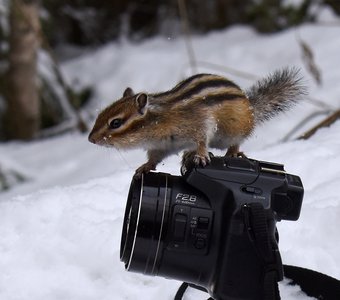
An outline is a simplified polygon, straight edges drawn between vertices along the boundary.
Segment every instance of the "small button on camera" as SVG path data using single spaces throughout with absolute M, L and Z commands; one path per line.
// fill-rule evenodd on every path
M 251 194 L 255 194 L 259 195 L 262 194 L 262 190 L 259 188 L 251 186 L 243 186 L 241 189 L 243 192 Z
M 199 217 L 198 220 L 197 225 L 197 229 L 207 230 L 209 226 L 209 218 L 207 217 Z
M 195 241 L 194 245 L 196 249 L 201 249 L 205 248 L 206 244 L 206 240 L 203 238 L 197 238 Z
M 175 216 L 174 229 L 174 240 L 180 242 L 184 241 L 185 237 L 186 228 L 187 222 L 187 215 L 179 213 L 178 212 Z

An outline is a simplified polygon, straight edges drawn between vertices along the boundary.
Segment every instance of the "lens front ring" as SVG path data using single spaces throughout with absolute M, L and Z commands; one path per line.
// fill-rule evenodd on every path
M 121 249 L 121 259 L 125 264 L 125 268 L 130 271 L 136 271 L 152 275 L 157 275 L 159 265 L 161 258 L 163 240 L 167 230 L 168 216 L 170 203 L 170 191 L 168 185 L 168 177 L 165 173 L 161 176 L 157 176 L 153 173 L 142 175 L 140 179 L 133 179 L 129 192 L 128 201 L 125 213 L 122 236 Z

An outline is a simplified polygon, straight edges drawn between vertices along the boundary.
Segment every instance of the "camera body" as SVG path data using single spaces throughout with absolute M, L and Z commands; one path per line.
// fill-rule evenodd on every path
M 278 247 L 278 237 L 275 222 L 282 220 L 298 220 L 301 208 L 303 195 L 303 188 L 300 177 L 285 173 L 283 165 L 243 158 L 212 157 L 209 165 L 205 167 L 182 166 L 182 177 L 161 173 L 149 173 L 138 179 L 134 178 L 131 184 L 125 214 L 122 234 L 120 256 L 127 270 L 181 280 L 198 286 L 208 291 L 214 299 L 231 300 L 263 300 L 268 293 L 275 293 L 274 286 L 283 277 L 281 260 Z

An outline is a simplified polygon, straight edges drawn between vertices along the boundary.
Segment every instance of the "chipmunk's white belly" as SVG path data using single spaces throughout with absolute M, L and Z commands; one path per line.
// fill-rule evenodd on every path
M 144 148 L 147 150 L 153 149 L 157 149 L 164 150 L 167 152 L 172 153 L 176 153 L 182 150 L 193 150 L 197 148 L 197 144 L 194 141 L 187 138 L 184 138 L 180 136 L 174 136 L 169 136 L 159 141 L 150 142 L 146 143 Z
M 224 150 L 229 148 L 230 146 L 235 145 L 239 145 L 244 139 L 244 137 L 237 137 L 229 138 L 225 136 L 221 136 L 217 135 L 212 139 L 210 140 L 208 144 L 209 148 L 212 148 Z

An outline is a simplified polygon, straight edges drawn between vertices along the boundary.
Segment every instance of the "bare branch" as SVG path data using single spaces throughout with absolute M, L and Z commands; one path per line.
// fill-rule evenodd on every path
M 182 27 L 183 32 L 185 36 L 186 46 L 187 52 L 189 59 L 189 63 L 191 67 L 192 72 L 194 75 L 197 71 L 197 63 L 195 55 L 194 48 L 192 43 L 189 22 L 185 0 L 178 0 L 178 5 Z
M 305 65 L 307 69 L 310 73 L 318 85 L 321 86 L 322 84 L 321 72 L 315 61 L 314 54 L 311 47 L 304 41 L 303 41 L 301 37 L 297 32 L 296 37 L 296 38 L 301 48 L 302 52 L 302 57 Z
M 325 119 L 309 130 L 305 132 L 305 133 L 298 137 L 299 140 L 304 139 L 308 139 L 317 132 L 317 130 L 324 127 L 328 127 L 340 118 L 340 109 L 334 112 L 329 116 Z
M 314 112 L 303 119 L 286 134 L 280 141 L 281 142 L 285 142 L 291 139 L 293 135 L 299 131 L 299 129 L 300 129 L 310 121 L 316 117 L 320 115 L 330 114 L 330 111 L 316 111 L 318 112 Z
M 332 106 L 321 100 L 319 100 L 309 96 L 306 96 L 306 100 L 310 101 L 308 102 L 316 106 L 328 111 L 332 111 L 336 110 L 336 108 Z

